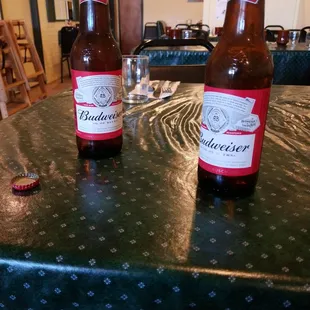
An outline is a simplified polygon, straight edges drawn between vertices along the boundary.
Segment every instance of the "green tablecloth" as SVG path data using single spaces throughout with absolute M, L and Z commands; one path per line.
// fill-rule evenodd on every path
M 78 159 L 75 143 L 72 101 L 70 91 L 48 99 L 20 113 L 0 122 L 0 206 L 0 267 L 1 273 L 0 296 L 0 308 L 9 309 L 165 309 L 169 310 L 190 309 L 310 309 L 310 253 L 309 130 L 310 87 L 273 87 L 259 183 L 255 196 L 239 201 L 224 201 L 207 195 L 197 187 L 197 170 L 199 127 L 203 86 L 194 85 L 181 85 L 173 98 L 165 102 L 154 101 L 144 105 L 126 107 L 123 154 L 114 158 L 96 161 Z M 14 195 L 9 187 L 12 176 L 24 171 L 37 172 L 41 178 L 41 187 L 32 196 L 22 197 Z

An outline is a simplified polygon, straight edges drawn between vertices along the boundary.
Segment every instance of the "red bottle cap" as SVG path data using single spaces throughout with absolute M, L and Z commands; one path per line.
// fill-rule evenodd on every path
M 39 176 L 37 174 L 31 173 L 21 173 L 12 179 L 11 184 L 12 188 L 18 191 L 25 191 L 30 190 L 38 186 L 40 182 Z

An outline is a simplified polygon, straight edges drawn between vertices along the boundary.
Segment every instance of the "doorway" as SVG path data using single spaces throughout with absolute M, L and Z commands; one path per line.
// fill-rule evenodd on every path
M 44 69 L 45 66 L 44 61 L 44 55 L 42 37 L 40 20 L 38 4 L 38 0 L 29 0 L 31 15 L 32 24 L 34 41 L 36 48 L 42 64 Z
M 2 20 L 3 19 L 3 15 L 2 4 L 1 0 L 0 1 L 0 19 Z

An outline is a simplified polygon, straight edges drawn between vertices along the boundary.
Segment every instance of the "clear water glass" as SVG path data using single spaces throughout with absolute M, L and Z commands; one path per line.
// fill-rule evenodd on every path
M 122 98 L 123 102 L 131 104 L 139 104 L 144 103 L 148 101 L 149 70 L 149 57 L 145 55 L 124 55 L 122 59 Z
M 309 31 L 306 35 L 306 41 L 305 39 L 306 45 L 309 49 L 310 47 L 310 33 Z
M 294 30 L 292 31 L 290 31 L 289 36 L 289 40 L 290 38 L 291 45 L 293 45 L 297 44 L 299 39 L 300 33 L 300 31 Z

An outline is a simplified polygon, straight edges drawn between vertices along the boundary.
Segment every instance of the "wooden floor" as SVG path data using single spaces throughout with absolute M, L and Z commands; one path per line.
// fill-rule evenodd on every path
M 64 79 L 64 83 L 61 83 L 60 80 L 51 83 L 46 85 L 48 97 L 55 95 L 71 87 L 71 79 L 68 77 Z M 27 104 L 15 102 L 17 103 L 8 103 L 7 106 L 8 111 L 9 115 L 15 114 L 17 112 L 24 109 L 28 108 Z M 31 101 L 33 105 L 34 105 L 42 100 L 40 97 L 40 93 L 39 88 L 35 87 L 31 89 L 30 96 Z M 2 119 L 0 114 L 0 120 Z
M 73 86 L 71 84 L 71 80 L 68 76 L 67 78 L 64 78 L 64 82 L 62 84 L 59 80 L 46 85 L 47 89 L 48 96 L 52 96 L 63 91 L 64 90 L 69 88 Z M 36 101 L 40 101 L 39 96 L 40 92 L 37 91 L 37 89 L 34 89 L 31 93 L 31 100 Z

